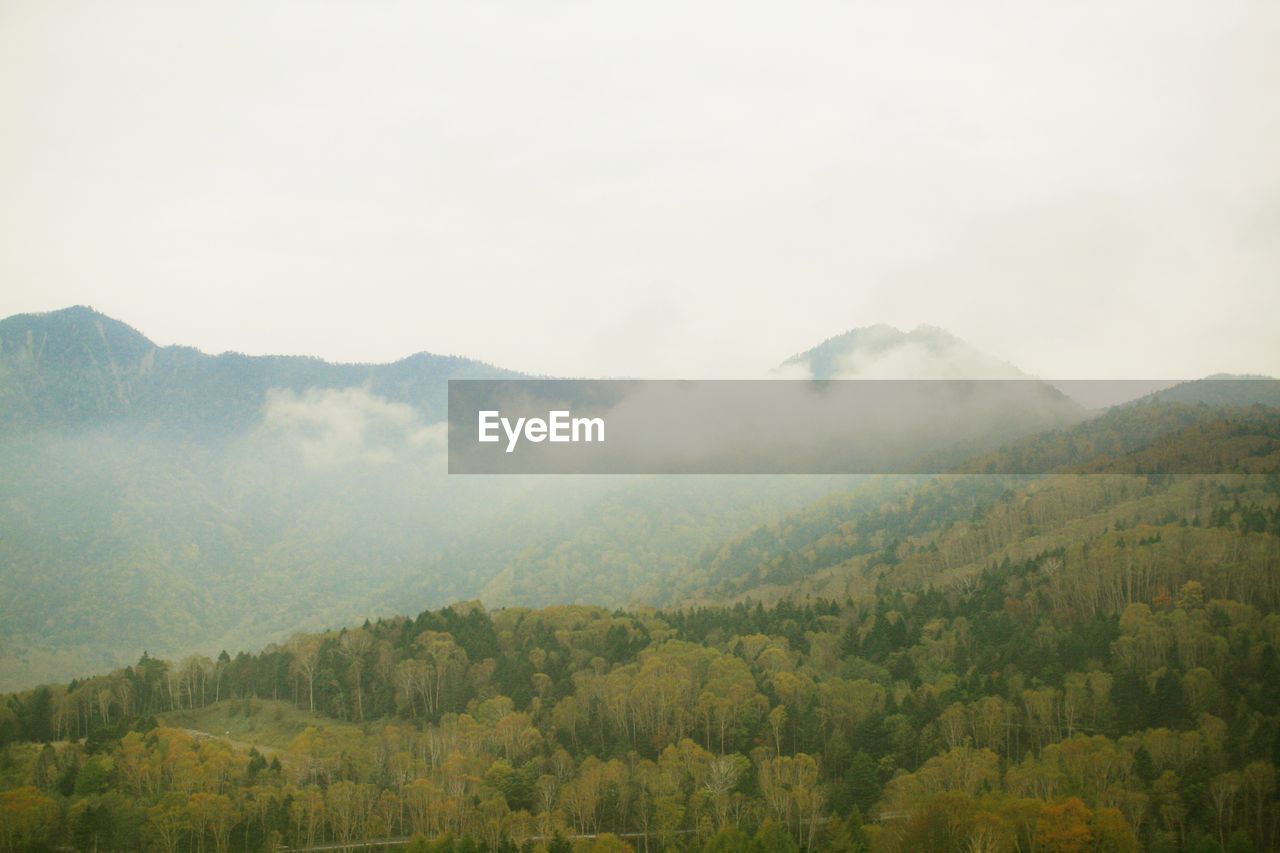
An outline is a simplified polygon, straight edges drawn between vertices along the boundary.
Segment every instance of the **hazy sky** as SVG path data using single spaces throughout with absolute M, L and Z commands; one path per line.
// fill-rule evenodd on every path
M 1049 377 L 1194 376 L 1217 370 L 1280 372 L 1280 9 L 1276 1 L 846 2 L 648 0 L 380 2 L 0 0 L 0 315 L 86 303 L 132 324 L 160 343 L 190 343 L 208 351 L 299 352 L 346 360 L 389 360 L 420 350 L 472 355 L 509 367 L 552 374 L 714 377 L 753 374 L 839 331 L 876 322 L 939 325 L 1030 372 Z

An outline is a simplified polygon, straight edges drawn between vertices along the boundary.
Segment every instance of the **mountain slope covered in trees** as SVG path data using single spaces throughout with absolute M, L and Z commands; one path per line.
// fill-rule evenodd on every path
M 1194 577 L 1169 590 L 1160 572 L 1089 609 L 1070 591 L 1104 578 L 1164 541 L 1166 530 L 1139 526 L 1107 552 L 1087 558 L 1061 549 L 988 565 L 971 583 L 946 589 L 912 586 L 839 602 L 624 613 L 577 607 L 487 612 L 473 605 L 295 639 L 258 654 L 168 663 L 149 658 L 124 671 L 13 696 L 4 715 L 3 803 L 15 842 L 115 849 L 335 844 L 411 833 L 458 839 L 448 849 L 495 849 L 605 832 L 670 849 L 972 850 L 1139 849 L 1275 849 L 1275 765 L 1280 739 L 1275 603 L 1214 596 Z M 207 705 L 226 717 L 285 714 L 267 701 L 288 703 L 306 718 L 290 739 L 259 750 L 190 732 Z M 1213 519 L 1228 541 L 1242 536 L 1233 499 Z M 1058 846 L 1060 837 L 1084 839 L 1085 848 Z
M 934 478 L 874 478 L 851 491 L 835 494 L 703 552 L 681 574 L 671 600 L 725 601 L 749 597 L 766 601 L 811 596 L 840 598 L 903 582 L 963 583 L 989 561 L 1082 542 L 1126 525 L 1205 522 L 1226 495 L 1244 494 L 1266 509 L 1272 499 L 1258 494 L 1259 483 L 1273 484 L 1280 469 L 1280 413 L 1267 407 L 1226 408 L 1153 402 L 1115 410 L 1072 428 L 1029 437 L 958 467 L 957 473 Z M 1033 470 L 1055 472 L 1042 477 L 1016 473 Z
M 420 354 L 389 365 L 341 365 L 310 358 L 207 355 L 185 347 L 159 347 L 128 325 L 83 307 L 39 315 L 20 315 L 0 321 L 0 597 L 7 617 L 0 624 L 0 689 L 87 674 L 135 660 L 144 650 L 167 656 L 260 646 L 290 634 L 477 597 L 496 605 L 663 603 L 693 555 L 850 484 L 847 478 L 447 478 L 443 415 L 447 378 L 518 376 L 466 359 Z
M 839 487 L 814 481 L 748 488 L 728 482 L 683 487 L 616 479 L 546 478 L 447 478 L 443 417 L 448 379 L 519 375 L 463 359 L 420 354 L 389 365 L 337 365 L 310 358 L 208 355 L 183 347 L 158 347 L 128 325 L 82 307 L 42 315 L 20 315 L 0 321 L 0 603 L 0 689 L 89 673 L 135 660 L 141 652 L 182 656 L 198 650 L 254 648 L 290 634 L 474 597 L 531 549 L 546 551 L 583 530 L 610 530 L 610 549 L 633 555 L 609 573 L 615 578 L 638 558 L 656 567 L 676 565 L 685 554 Z M 573 557 L 581 575 L 574 597 L 626 604 L 631 593 L 605 581 L 590 584 L 582 563 L 601 548 Z M 501 600 L 531 598 L 517 588 Z
M 997 473 L 867 483 L 703 554 L 699 584 L 737 602 L 625 611 L 579 606 L 487 611 L 476 603 L 293 638 L 258 653 L 157 660 L 9 696 L 0 712 L 0 800 L 7 842 L 19 849 L 273 849 L 409 836 L 437 850 L 596 849 L 909 851 L 1280 850 L 1280 437 L 1276 410 L 1153 406 L 1011 448 L 1057 457 L 1066 473 L 1032 479 L 1000 473 L 1001 453 L 974 462 Z M 1209 474 L 1163 474 L 1161 464 L 1200 458 Z

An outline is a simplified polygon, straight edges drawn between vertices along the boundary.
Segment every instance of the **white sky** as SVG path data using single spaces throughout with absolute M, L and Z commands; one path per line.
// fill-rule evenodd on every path
M 89 303 L 163 343 L 188 343 L 209 351 L 293 352 L 377 362 L 424 350 L 466 355 L 546 374 L 715 377 L 754 374 L 835 333 L 875 322 L 939 325 L 1030 372 L 1049 377 L 1189 377 L 1222 370 L 1280 373 L 1280 4 L 1274 0 L 773 2 L 492 0 L 386 2 L 0 0 L 0 315 Z

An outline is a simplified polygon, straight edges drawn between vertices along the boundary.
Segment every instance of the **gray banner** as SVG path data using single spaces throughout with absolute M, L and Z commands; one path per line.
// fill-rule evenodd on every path
M 1227 405 L 1280 404 L 1280 384 L 1273 380 L 1205 380 L 1182 384 L 1166 381 L 914 380 L 794 380 L 698 381 L 632 380 L 454 380 L 449 383 L 449 469 L 452 474 L 643 473 L 838 474 L 925 474 L 952 471 L 1020 438 L 1097 421 L 1095 431 L 1116 430 L 1109 448 L 1138 447 L 1150 434 L 1125 437 L 1118 411 L 1159 402 L 1178 404 L 1187 410 L 1186 422 L 1172 421 L 1170 431 L 1195 424 L 1194 412 L 1220 418 L 1225 410 L 1211 410 L 1206 404 Z M 1078 459 L 1025 449 L 998 462 L 1002 473 L 1038 474 L 1089 462 L 1083 449 Z M 1163 473 L 1209 473 L 1206 460 L 1162 461 Z M 1107 415 L 1097 407 L 1099 400 L 1115 405 Z

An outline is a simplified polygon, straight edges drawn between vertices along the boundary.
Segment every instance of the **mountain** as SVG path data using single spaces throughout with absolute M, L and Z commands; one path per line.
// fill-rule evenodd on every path
M 873 478 L 850 491 L 833 494 L 703 552 L 678 574 L 664 601 L 713 603 L 857 597 L 906 586 L 948 588 L 1005 559 L 1020 560 L 1059 548 L 1083 549 L 1115 547 L 1116 531 L 1143 525 L 1175 529 L 1185 551 L 1167 556 L 1170 585 L 1189 572 L 1211 584 L 1215 593 L 1248 600 L 1254 593 L 1264 595 L 1269 608 L 1280 601 L 1280 456 L 1280 409 L 1260 407 L 1230 408 L 1153 402 L 1120 408 L 1066 430 L 1054 430 L 1016 441 L 996 452 L 980 455 L 946 476 L 908 478 Z M 1206 529 L 1233 526 L 1268 536 L 1243 542 L 1231 557 L 1213 556 L 1223 537 Z M 1028 469 L 1049 472 L 1046 476 L 1026 476 Z M 1248 592 L 1238 585 L 1259 584 Z
M 828 339 L 811 349 L 787 359 L 777 370 L 783 375 L 799 375 L 816 379 L 1021 379 L 1030 377 L 1012 365 L 980 351 L 943 329 L 922 324 L 908 333 L 883 323 L 851 330 Z
M 1203 379 L 1179 383 L 1169 388 L 1160 390 L 1142 399 L 1146 401 L 1198 404 L 1213 406 L 1244 406 L 1256 404 L 1267 406 L 1280 406 L 1280 380 L 1261 375 L 1214 374 Z
M 307 357 L 208 355 L 187 347 L 160 347 L 132 327 L 86 307 L 0 320 L 0 589 L 0 685 L 67 676 L 136 657 L 140 650 L 179 655 L 212 647 L 240 648 L 269 641 L 304 626 L 319 627 L 389 610 L 384 596 L 421 574 L 429 556 L 465 538 L 479 521 L 522 493 L 516 488 L 494 489 L 445 477 L 443 424 L 448 378 L 519 376 L 472 360 L 422 353 L 385 365 L 334 364 Z M 476 592 L 467 568 L 433 569 L 421 603 L 442 603 Z
M 408 850 L 751 851 L 1253 851 L 1280 850 L 1280 409 L 1151 402 L 1023 440 L 966 467 L 1015 471 L 1019 454 L 1049 461 L 1062 473 L 1034 478 L 1001 473 L 875 479 L 704 550 L 664 593 L 671 607 L 616 609 L 566 604 L 492 611 L 475 602 L 301 635 L 252 653 L 167 660 L 151 655 L 71 681 L 0 697 L 0 834 L 14 850 L 348 849 L 406 844 Z M 1206 474 L 1162 474 L 1162 464 L 1192 460 Z
M 621 604 L 696 550 L 847 484 L 844 479 L 663 481 L 640 478 L 466 478 L 446 476 L 444 424 L 447 379 L 520 376 L 479 362 L 424 353 L 388 365 L 341 365 L 304 357 L 208 355 L 186 347 L 159 347 L 131 326 L 83 307 L 0 320 L 0 626 L 0 688 L 67 678 L 134 660 L 143 651 L 173 656 L 252 648 L 293 633 L 477 597 L 508 604 L 562 597 Z
M 303 356 L 249 356 L 233 352 L 212 356 L 186 346 L 160 347 L 129 325 L 81 305 L 48 313 L 15 315 L 0 321 L 0 431 L 60 429 L 120 423 L 166 426 L 213 436 L 248 429 L 261 413 L 269 389 L 300 393 L 312 389 L 361 388 L 382 399 L 412 406 L 427 423 L 444 419 L 448 378 L 517 378 L 520 374 L 461 357 L 419 353 L 389 364 L 337 364 Z
M 389 365 L 337 365 L 305 357 L 210 356 L 186 347 L 158 347 L 139 331 L 84 307 L 0 320 L 0 566 L 0 688 L 75 676 L 135 660 L 144 650 L 173 657 L 258 647 L 294 633 L 477 598 L 492 606 L 538 606 L 567 602 L 616 606 L 672 603 L 685 593 L 706 594 L 740 568 L 705 567 L 700 559 L 833 493 L 837 515 L 870 512 L 918 480 L 879 481 L 862 496 L 841 497 L 865 477 L 448 477 L 444 461 L 443 410 L 447 377 L 519 376 L 478 362 L 423 353 Z M 1049 388 L 1026 420 L 1010 419 L 985 432 L 986 443 L 950 449 L 950 465 L 1036 431 L 1068 427 L 1084 414 Z M 917 331 L 915 340 L 955 341 L 938 330 Z M 751 587 L 729 579 L 724 593 L 735 596 Z M 938 344 L 935 351 L 965 354 L 963 346 Z M 815 515 L 811 527 L 833 519 Z
M 663 600 L 692 555 L 855 482 L 850 477 L 664 478 L 458 478 L 445 475 L 443 424 L 447 378 L 520 376 L 473 360 L 424 353 L 385 365 L 334 364 L 308 357 L 208 355 L 187 347 L 160 347 L 129 325 L 83 307 L 0 320 L 0 549 L 0 597 L 6 616 L 0 627 L 0 687 L 68 677 L 136 659 L 143 650 L 172 656 L 251 648 L 293 633 L 477 597 L 491 604 L 605 603 L 614 606 Z M 1002 426 L 1012 437 L 1062 422 L 1060 398 L 1049 418 Z M 917 330 L 914 340 L 946 338 Z
M 787 850 L 1275 850 L 1280 839 L 1275 781 L 1280 725 L 1280 408 L 1207 404 L 1213 385 L 1193 385 L 1193 402 L 1149 399 L 982 449 L 944 475 L 880 477 L 445 478 L 438 425 L 412 403 L 358 386 L 265 386 L 252 416 L 218 405 L 217 384 L 202 386 L 208 412 L 236 411 L 213 430 L 144 404 L 146 340 L 94 317 L 74 338 L 31 335 L 23 398 L 47 425 L 0 433 L 0 681 L 31 688 L 0 698 L 0 835 L 10 849 L 337 849 L 404 841 L 414 850 L 551 849 Z

